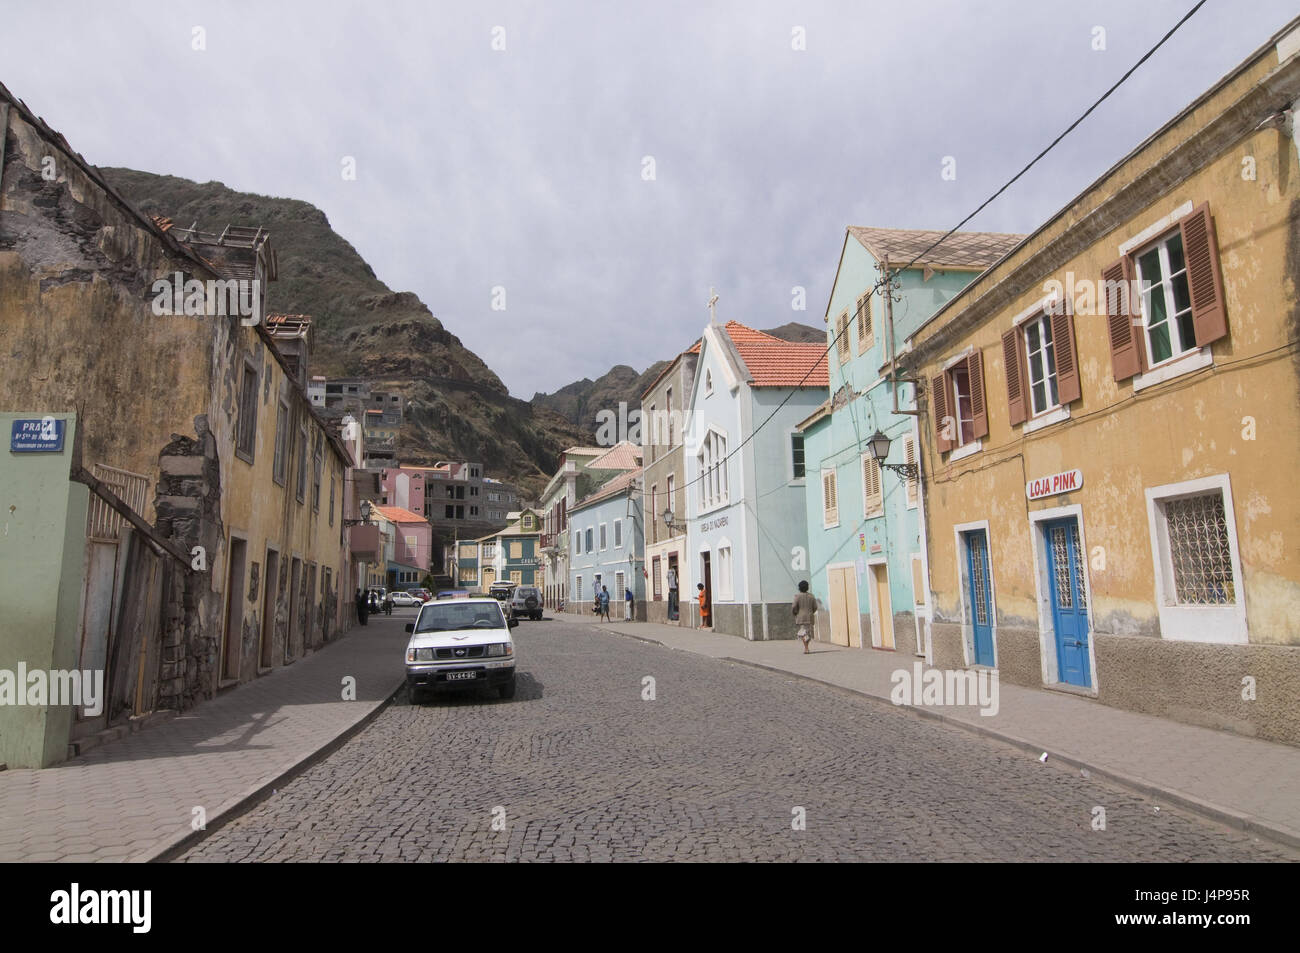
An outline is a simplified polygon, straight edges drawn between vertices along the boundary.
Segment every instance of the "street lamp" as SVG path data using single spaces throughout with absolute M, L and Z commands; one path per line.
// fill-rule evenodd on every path
M 661 516 L 669 533 L 673 533 L 680 524 L 676 523 L 674 513 L 672 507 L 666 507 Z
M 891 464 L 883 462 L 888 456 L 891 440 L 878 429 L 868 440 L 868 448 L 871 455 L 881 469 L 888 469 L 898 472 L 908 479 L 917 479 L 919 474 L 916 464 L 909 463 L 899 464 Z
M 349 519 L 345 518 L 343 521 L 343 526 L 351 526 L 368 524 L 371 520 L 372 512 L 372 503 L 368 500 L 362 500 L 359 507 L 361 515 L 361 519 Z

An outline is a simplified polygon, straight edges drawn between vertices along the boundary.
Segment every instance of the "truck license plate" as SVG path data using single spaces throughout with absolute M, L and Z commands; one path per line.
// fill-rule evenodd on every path
M 464 671 L 462 672 L 449 672 L 446 677 L 448 681 L 457 680 L 471 680 L 477 678 L 477 672 L 473 671 Z

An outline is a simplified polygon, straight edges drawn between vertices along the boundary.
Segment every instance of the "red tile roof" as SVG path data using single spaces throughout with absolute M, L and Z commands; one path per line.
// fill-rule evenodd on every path
M 385 519 L 395 523 L 428 523 L 425 518 L 411 511 L 401 507 L 393 506 L 376 505 L 372 504 L 373 509 L 379 512 Z
M 826 345 L 819 343 L 798 343 L 788 342 L 748 327 L 734 320 L 726 323 L 724 330 L 731 339 L 753 378 L 752 387 L 827 387 L 829 383 Z

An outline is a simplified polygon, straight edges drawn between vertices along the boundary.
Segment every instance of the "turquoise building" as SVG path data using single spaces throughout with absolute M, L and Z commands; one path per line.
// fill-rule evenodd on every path
M 959 231 L 927 251 L 943 232 L 848 227 L 825 317 L 830 354 L 828 396 L 820 407 L 797 426 L 802 435 L 808 538 L 808 581 L 822 608 L 817 617 L 817 637 L 844 646 L 896 649 L 929 658 L 929 598 L 922 473 L 879 467 L 870 444 L 889 442 L 884 464 L 919 466 L 915 385 L 890 378 L 891 347 L 900 344 L 969 282 L 1018 243 L 1022 235 Z M 873 288 L 887 270 L 895 273 L 890 297 Z

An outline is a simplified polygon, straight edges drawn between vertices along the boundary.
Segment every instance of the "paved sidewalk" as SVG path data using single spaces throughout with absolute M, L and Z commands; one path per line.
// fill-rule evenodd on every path
M 401 655 L 414 612 L 398 610 L 390 617 L 380 615 L 305 658 L 176 716 L 52 768 L 0 770 L 0 861 L 145 861 L 157 858 L 193 834 L 194 807 L 203 808 L 208 826 L 375 714 L 405 679 Z M 356 701 L 342 700 L 344 676 L 355 677 Z
M 1300 847 L 1300 749 L 1114 708 L 1073 695 L 1000 683 L 998 714 L 985 717 L 976 706 L 913 708 L 917 714 L 933 717 L 1010 742 L 1038 756 L 1042 753 L 1222 822 Z M 750 664 L 844 688 L 890 704 L 891 674 L 899 668 L 910 671 L 919 659 L 908 653 L 844 648 L 816 641 L 807 656 L 797 641 L 750 642 L 739 637 L 655 623 L 615 621 L 598 628 L 717 658 Z M 575 615 L 562 615 L 596 627 L 597 622 Z

